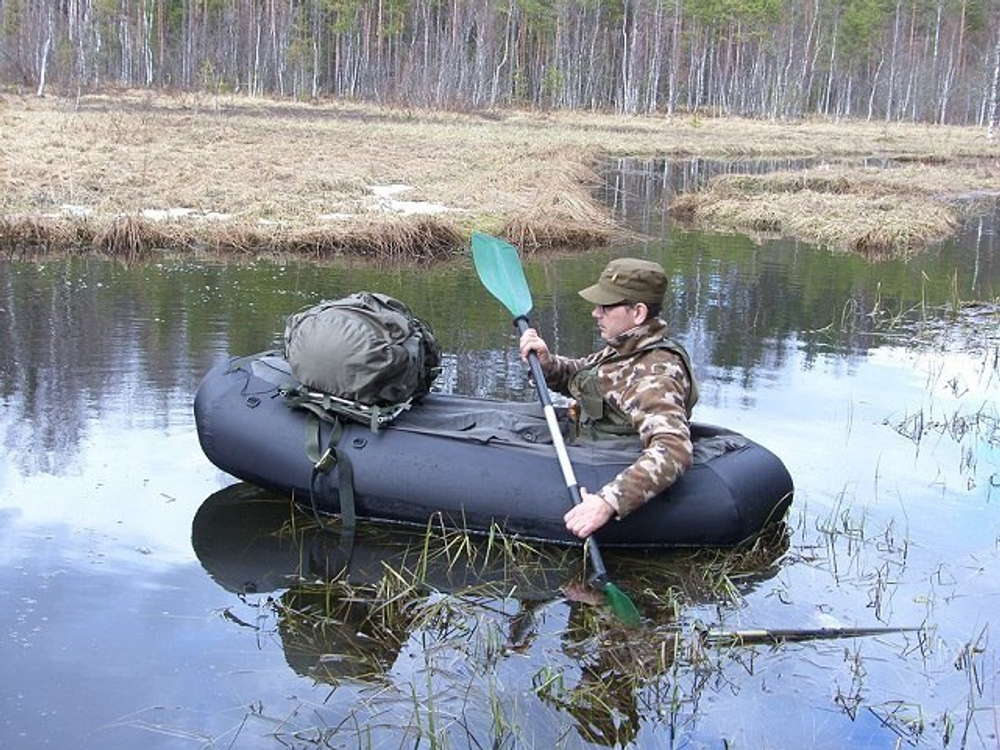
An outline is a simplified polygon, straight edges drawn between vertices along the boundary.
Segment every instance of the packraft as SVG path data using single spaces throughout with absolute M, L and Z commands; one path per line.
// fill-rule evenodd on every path
M 307 411 L 289 407 L 279 392 L 293 378 L 285 358 L 273 352 L 219 362 L 205 376 L 195 397 L 194 410 L 200 444 L 207 457 L 225 473 L 290 498 L 328 520 L 329 513 L 341 515 L 341 548 L 348 550 L 347 532 L 356 517 L 426 528 L 429 522 L 488 535 L 496 529 L 528 539 L 576 544 L 580 541 L 566 529 L 564 517 L 572 502 L 553 447 L 545 413 L 538 402 L 499 401 L 431 392 L 376 433 L 357 421 L 340 419 L 339 436 L 330 423 L 311 424 Z M 601 527 L 595 536 L 602 547 L 651 548 L 734 545 L 745 541 L 786 515 L 793 494 L 792 478 L 778 457 L 749 438 L 717 426 L 691 423 L 694 462 L 674 484 L 630 515 Z M 614 440 L 573 440 L 565 446 L 581 487 L 599 488 L 630 466 L 643 447 L 637 438 Z M 303 431 L 313 433 L 322 446 L 332 443 L 353 468 L 353 492 L 348 496 L 335 471 L 318 475 L 302 448 Z M 568 430 L 569 410 L 557 407 L 555 415 L 562 431 Z

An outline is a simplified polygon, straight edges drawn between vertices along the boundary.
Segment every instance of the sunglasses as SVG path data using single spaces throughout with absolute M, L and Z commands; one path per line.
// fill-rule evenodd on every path
M 635 306 L 636 303 L 627 300 L 621 302 L 605 305 L 601 305 L 599 304 L 595 306 L 601 314 L 605 314 L 613 309 L 626 306 L 631 307 Z

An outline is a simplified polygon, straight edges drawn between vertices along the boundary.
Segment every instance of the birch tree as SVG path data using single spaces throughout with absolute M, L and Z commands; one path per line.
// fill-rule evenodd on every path
M 1000 17 L 998 17 L 998 23 L 996 24 L 997 36 L 993 58 L 993 67 L 992 84 L 990 88 L 988 109 L 987 126 L 987 134 L 988 140 L 992 141 L 996 139 L 998 120 L 1000 116 L 1000 112 L 998 112 L 998 88 L 1000 88 Z
M 852 117 L 996 125 L 996 54 L 1000 0 L 0 0 L 0 83 L 38 93 L 94 90 L 107 84 L 235 91 L 253 96 L 344 97 L 389 103 L 465 108 L 516 106 L 609 109 L 629 114 L 695 112 L 753 117 Z
M 48 66 L 49 54 L 51 49 L 53 30 L 53 12 L 50 6 L 46 15 L 44 36 L 37 66 L 38 70 L 38 85 L 36 94 L 39 98 L 44 95 Z

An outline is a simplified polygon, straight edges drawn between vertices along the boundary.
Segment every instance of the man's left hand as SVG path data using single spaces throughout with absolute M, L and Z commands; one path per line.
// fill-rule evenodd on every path
M 579 538 L 586 538 L 596 531 L 615 515 L 614 508 L 597 495 L 580 488 L 582 502 L 571 509 L 565 514 L 564 519 L 567 529 Z

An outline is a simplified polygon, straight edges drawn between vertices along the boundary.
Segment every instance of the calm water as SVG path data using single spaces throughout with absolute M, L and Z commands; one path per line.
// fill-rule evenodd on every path
M 216 470 L 200 453 L 190 407 L 201 374 L 219 358 L 268 348 L 278 341 L 285 315 L 313 301 L 366 289 L 397 295 L 433 326 L 447 354 L 442 390 L 531 400 L 507 315 L 481 288 L 469 262 L 405 271 L 266 263 L 238 265 L 168 261 L 131 268 L 93 260 L 0 263 L 0 557 L 0 665 L 0 746 L 13 748 L 548 747 L 842 748 L 998 747 L 1000 684 L 996 632 L 1000 598 L 1000 347 L 997 310 L 967 303 L 1000 297 L 1000 241 L 996 219 L 976 220 L 959 237 L 907 263 L 877 264 L 795 243 L 678 231 L 663 220 L 663 206 L 680 178 L 664 165 L 627 164 L 615 174 L 609 200 L 657 239 L 618 250 L 662 261 L 673 281 L 665 316 L 692 352 L 704 385 L 697 419 L 733 426 L 781 455 L 797 483 L 785 550 L 712 584 L 713 563 L 608 556 L 609 567 L 652 617 L 640 634 L 623 632 L 592 606 L 560 591 L 581 573 L 578 555 L 524 569 L 512 597 L 466 587 L 498 572 L 429 569 L 430 590 L 411 595 L 374 630 L 371 610 L 294 583 L 294 575 L 325 556 L 323 537 L 307 531 L 297 545 L 278 535 L 289 510 Z M 574 292 L 594 279 L 610 253 L 529 262 L 535 321 L 560 350 L 577 354 L 596 344 L 588 310 Z M 919 632 L 798 643 L 695 648 L 694 628 L 740 629 L 857 626 L 921 627 Z M 408 540 L 370 528 L 358 543 L 357 575 L 374 583 Z M 317 607 L 335 617 L 310 617 Z

